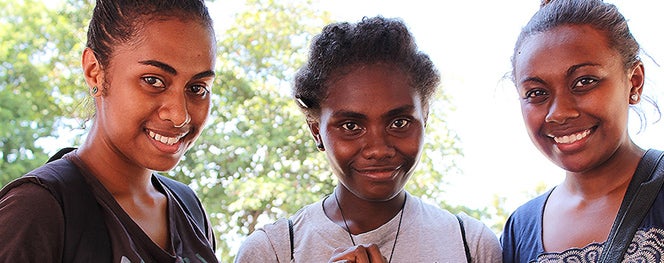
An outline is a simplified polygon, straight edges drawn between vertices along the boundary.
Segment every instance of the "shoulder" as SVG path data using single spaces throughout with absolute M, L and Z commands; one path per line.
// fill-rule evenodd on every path
M 503 262 L 518 262 L 530 258 L 534 258 L 541 249 L 541 240 L 540 235 L 541 231 L 542 213 L 546 202 L 552 190 L 550 190 L 545 193 L 529 201 L 518 208 L 512 213 L 505 224 L 500 240 L 503 248 Z
M 530 200 L 516 209 L 510 216 L 508 219 L 508 224 L 513 224 L 517 221 L 519 224 L 527 222 L 533 223 L 534 222 L 533 218 L 540 218 L 542 214 L 545 204 L 552 190 L 550 190 L 545 193 L 535 198 Z
M 258 229 L 252 233 L 244 240 L 239 249 L 234 262 L 240 263 L 241 262 L 277 262 L 276 252 L 270 243 L 267 233 L 262 229 Z
M 460 220 L 459 224 L 463 224 L 463 230 L 465 233 L 466 241 L 471 252 L 472 257 L 474 258 L 476 262 L 497 262 L 501 261 L 502 255 L 502 249 L 497 235 L 481 221 L 464 213 L 458 213 L 458 219 Z
M 39 261 L 56 258 L 60 258 L 64 240 L 64 217 L 58 202 L 48 190 L 42 186 L 29 180 L 22 179 L 13 182 L 3 188 L 3 193 L 0 197 L 0 237 L 4 245 L 0 247 L 0 257 L 5 258 L 11 258 L 17 261 Z M 36 250 L 41 251 L 38 256 L 34 254 Z

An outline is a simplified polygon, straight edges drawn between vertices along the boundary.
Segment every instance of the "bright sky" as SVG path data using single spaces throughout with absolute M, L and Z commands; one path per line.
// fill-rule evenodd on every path
M 363 16 L 373 16 L 379 14 L 388 17 L 402 17 L 413 33 L 420 48 L 430 55 L 442 74 L 442 87 L 450 95 L 457 110 L 449 114 L 451 127 L 459 134 L 465 158 L 462 162 L 463 175 L 452 175 L 447 177 L 448 184 L 443 186 L 451 202 L 476 207 L 484 207 L 491 204 L 494 195 L 508 198 L 507 209 L 513 209 L 531 198 L 537 185 L 543 183 L 550 187 L 560 182 L 563 177 L 563 171 L 549 162 L 532 144 L 525 131 L 515 90 L 511 81 L 502 77 L 511 71 L 510 59 L 514 44 L 521 28 L 539 7 L 539 0 L 426 1 L 422 0 L 400 1 L 368 0 L 336 0 L 326 2 L 334 19 L 355 22 Z M 659 63 L 664 63 L 664 35 L 660 32 L 664 23 L 664 2 L 648 0 L 605 0 L 616 5 L 628 20 L 632 32 L 644 50 Z M 637 135 L 639 120 L 636 115 L 630 121 L 632 138 L 642 147 L 664 149 L 664 121 L 649 125 L 645 131 Z M 647 82 L 643 92 L 660 101 L 664 101 L 664 69 L 658 66 L 646 56 L 642 56 L 645 63 Z M 644 110 L 653 109 L 646 104 Z M 664 102 L 659 103 L 664 110 Z M 657 116 L 650 114 L 651 120 Z
M 539 7 L 539 0 L 507 0 L 503 1 L 487 0 L 470 1 L 380 0 L 324 0 L 323 8 L 330 10 L 334 20 L 355 22 L 366 16 L 382 15 L 388 17 L 401 17 L 412 31 L 420 48 L 430 55 L 441 71 L 443 88 L 450 95 L 457 110 L 449 114 L 451 127 L 459 134 L 465 157 L 461 163 L 463 175 L 449 175 L 441 188 L 448 194 L 450 202 L 478 208 L 490 205 L 494 196 L 507 197 L 507 208 L 511 210 L 526 201 L 532 196 L 537 185 L 544 182 L 549 188 L 563 179 L 563 171 L 549 162 L 531 143 L 525 131 L 515 90 L 511 81 L 502 78 L 511 71 L 510 59 L 514 43 L 521 28 Z M 664 2 L 649 0 L 605 0 L 617 5 L 629 22 L 630 28 L 644 50 L 659 63 L 664 63 L 664 34 L 660 33 L 664 22 Z M 644 55 L 648 82 L 645 87 L 645 93 L 664 102 L 664 70 Z M 636 135 L 637 128 L 632 129 L 633 138 L 641 147 L 664 149 L 664 121 L 650 125 L 643 133 Z M 212 14 L 218 16 L 231 11 L 238 1 L 217 1 L 214 5 L 225 11 Z M 629 121 L 638 128 L 639 120 L 636 116 Z

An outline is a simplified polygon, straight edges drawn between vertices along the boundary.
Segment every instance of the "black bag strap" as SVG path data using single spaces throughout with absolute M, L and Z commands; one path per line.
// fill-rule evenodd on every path
M 49 181 L 49 185 L 53 188 L 52 192 L 62 207 L 65 221 L 65 241 L 64 262 L 97 262 L 101 259 L 112 259 L 110 239 L 101 210 L 90 188 L 77 166 L 69 160 L 61 160 L 64 155 L 77 149 L 72 147 L 68 147 L 60 150 L 48 159 L 47 164 L 53 162 L 49 165 L 58 165 L 58 168 L 52 169 L 58 172 L 54 178 L 39 178 Z M 171 192 L 186 214 L 190 216 L 205 235 L 210 227 L 200 202 L 191 189 L 179 182 L 161 175 L 155 174 L 159 181 Z M 79 251 L 93 251 L 99 258 L 75 261 Z M 214 238 L 211 245 L 216 246 Z
M 289 217 L 288 222 L 289 232 L 290 250 L 290 258 L 292 262 L 294 259 L 294 238 L 293 227 L 293 223 L 291 219 Z
M 471 255 L 469 247 L 467 241 L 465 230 L 464 226 L 463 221 L 459 215 L 457 214 L 455 215 L 459 223 L 460 230 L 465 252 L 466 260 L 469 263 L 471 263 Z
M 66 148 L 61 150 L 49 159 L 45 165 L 30 172 L 10 184 L 14 187 L 23 183 L 33 183 L 44 186 L 58 202 L 63 213 L 65 233 L 62 262 L 112 262 L 112 250 L 107 228 L 101 213 L 101 209 L 85 179 L 76 165 L 68 160 L 60 158 L 76 148 Z
M 289 262 L 294 262 L 294 253 L 293 230 L 293 223 L 291 219 L 281 218 L 271 224 L 267 224 L 262 228 L 256 230 L 265 232 L 271 247 L 275 253 L 275 256 L 278 262 L 282 263 Z
M 664 152 L 651 149 L 646 152 L 641 162 L 644 162 L 638 166 L 634 176 L 628 187 L 613 225 L 598 262 L 619 262 L 621 261 L 639 226 L 652 205 L 664 182 L 664 166 L 661 162 Z

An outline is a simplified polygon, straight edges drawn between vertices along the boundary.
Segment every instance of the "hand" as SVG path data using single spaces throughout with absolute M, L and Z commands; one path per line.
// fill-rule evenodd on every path
M 377 245 L 373 244 L 369 245 L 359 245 L 347 248 L 338 248 L 334 251 L 332 256 L 329 262 L 332 263 L 387 263 L 387 258 L 382 255 Z

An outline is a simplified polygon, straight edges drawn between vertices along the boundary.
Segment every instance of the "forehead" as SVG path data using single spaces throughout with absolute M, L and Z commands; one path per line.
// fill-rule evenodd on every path
M 336 78 L 328 86 L 327 98 L 321 104 L 322 108 L 333 108 L 333 110 L 342 110 L 362 112 L 365 111 L 388 111 L 395 108 L 410 105 L 421 108 L 420 95 L 412 85 L 408 75 L 406 73 L 394 66 L 382 64 L 373 64 L 371 65 L 361 65 L 352 67 Z
M 515 55 L 515 75 L 518 81 L 519 76 L 535 70 L 550 68 L 553 64 L 568 65 L 574 65 L 584 63 L 602 63 L 602 64 L 614 62 L 620 63 L 621 59 L 617 51 L 610 47 L 606 34 L 587 25 L 564 25 L 539 33 L 530 36 L 525 39 Z
M 117 46 L 111 59 L 111 65 L 116 59 L 132 57 L 136 60 L 156 60 L 164 62 L 170 65 L 175 65 L 182 64 L 183 67 L 189 67 L 193 65 L 209 65 L 207 66 L 200 66 L 208 70 L 213 63 L 216 51 L 214 33 L 207 27 L 201 23 L 195 20 L 187 21 L 175 18 L 168 19 L 160 19 L 147 22 L 143 24 L 133 40 Z

